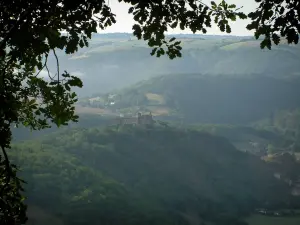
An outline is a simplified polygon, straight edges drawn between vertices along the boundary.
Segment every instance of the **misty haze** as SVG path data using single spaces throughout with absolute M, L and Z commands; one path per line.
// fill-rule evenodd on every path
M 5 0 L 0 5 L 0 43 L 0 148 L 0 225 L 115 225 L 300 225 L 300 86 L 299 3 L 295 1 L 262 1 L 260 6 L 254 1 L 244 1 L 245 8 L 238 7 L 243 1 L 232 0 L 212 2 L 208 1 L 119 1 L 85 0 L 81 2 L 62 0 L 21 3 L 15 0 Z M 257 22 L 256 15 L 247 12 L 265 10 Z M 218 20 L 207 21 L 215 16 L 210 11 L 222 15 Z M 109 6 L 116 14 L 116 27 Z M 245 27 L 250 21 L 256 21 L 253 25 Z

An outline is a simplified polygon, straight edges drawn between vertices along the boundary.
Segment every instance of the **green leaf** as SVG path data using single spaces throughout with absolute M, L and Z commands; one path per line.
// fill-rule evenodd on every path
M 272 39 L 275 44 L 278 45 L 280 43 L 280 39 L 279 35 L 278 35 L 274 33 L 272 35 Z
M 248 18 L 247 15 L 241 12 L 237 13 L 237 14 L 240 19 L 247 19 Z
M 130 7 L 128 11 L 129 15 L 130 14 L 134 11 L 134 7 Z
M 36 100 L 35 99 L 31 99 L 28 103 L 29 107 L 30 106 L 36 103 Z
M 231 21 L 236 21 L 236 15 L 234 14 L 229 14 L 228 17 Z
M 261 49 L 264 49 L 266 46 L 270 51 L 271 49 L 271 42 L 270 38 L 266 37 L 261 43 L 260 45 Z
M 178 21 L 176 21 L 169 26 L 173 29 L 175 29 L 178 25 Z
M 173 37 L 168 41 L 170 42 L 172 42 L 177 38 Z
M 157 50 L 157 48 L 153 48 L 150 54 L 151 54 L 152 57 L 156 52 Z
M 213 8 L 216 8 L 217 6 L 217 4 L 213 1 L 211 1 L 211 4 Z
M 82 39 L 79 41 L 79 45 L 82 49 L 84 47 L 84 43 Z
M 226 25 L 226 31 L 227 33 L 231 33 L 231 28 L 227 23 Z
M 73 98 L 75 98 L 77 96 L 75 92 L 73 92 L 71 96 Z

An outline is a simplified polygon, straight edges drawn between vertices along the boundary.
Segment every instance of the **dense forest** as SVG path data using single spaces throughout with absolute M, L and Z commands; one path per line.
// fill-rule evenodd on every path
M 251 215 L 258 208 L 268 208 L 275 210 L 286 208 L 297 208 L 299 203 L 290 193 L 290 187 L 273 176 L 274 170 L 269 164 L 252 155 L 239 151 L 224 138 L 191 129 L 165 128 L 157 126 L 150 128 L 133 127 L 113 128 L 75 128 L 51 134 L 33 141 L 24 141 L 14 145 L 11 154 L 14 163 L 20 166 L 22 176 L 28 183 L 26 187 L 29 205 L 34 205 L 40 207 L 59 218 L 66 224 L 159 224 L 200 224 L 246 224 L 244 219 Z

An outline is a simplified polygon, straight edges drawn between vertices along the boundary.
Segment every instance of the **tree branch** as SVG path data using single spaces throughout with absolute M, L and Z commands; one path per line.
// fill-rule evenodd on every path
M 60 82 L 60 73 L 59 62 L 58 57 L 56 53 L 55 49 L 53 49 L 53 52 L 56 59 L 57 67 L 57 71 L 58 81 L 58 85 Z
M 11 176 L 10 171 L 10 162 L 4 146 L 1 143 L 1 148 L 3 156 L 4 156 L 5 168 L 1 175 L 1 176 L 6 173 L 7 173 L 6 176 L 6 180 L 3 186 L 0 191 L 0 196 L 3 196 L 3 193 L 2 193 L 5 189 L 5 187 L 9 184 Z
M 40 74 L 43 69 L 47 67 L 47 65 L 48 55 L 44 56 L 46 57 L 45 60 L 45 62 L 42 68 L 41 67 L 41 71 L 40 69 L 39 72 L 34 76 L 36 77 Z M 49 73 L 49 72 L 48 71 L 48 73 Z

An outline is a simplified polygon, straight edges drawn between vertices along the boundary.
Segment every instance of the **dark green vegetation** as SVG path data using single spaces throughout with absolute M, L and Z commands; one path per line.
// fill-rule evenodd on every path
M 300 218 L 290 217 L 291 218 L 273 217 L 268 217 L 260 215 L 256 215 L 247 219 L 247 222 L 251 225 L 298 225 L 300 222 Z
M 285 141 L 280 145 L 277 144 L 269 146 L 271 153 L 277 153 L 283 151 L 281 150 L 286 150 L 294 152 L 300 152 L 300 109 L 298 108 L 293 110 L 283 110 L 275 113 L 271 115 L 271 117 L 264 120 L 259 121 L 253 125 L 258 128 L 262 128 L 269 131 L 274 132 L 282 136 Z
M 37 139 L 51 133 L 56 132 L 60 130 L 65 131 L 71 128 L 78 128 L 76 127 L 84 128 L 99 127 L 103 127 L 108 126 L 112 124 L 112 119 L 115 117 L 104 117 L 97 115 L 91 115 L 81 114 L 83 115 L 79 115 L 80 120 L 76 123 L 74 123 L 70 122 L 68 126 L 63 126 L 65 127 L 58 128 L 54 126 L 48 129 L 40 130 L 42 131 L 32 130 L 32 131 L 25 127 L 12 128 L 13 140 L 14 141 L 21 141 L 31 139 Z
M 21 175 L 28 183 L 26 187 L 28 198 L 28 203 L 40 207 L 61 219 L 66 224 L 95 224 L 99 223 L 118 224 L 198 224 L 202 221 L 214 224 L 239 224 L 258 207 L 266 207 L 270 206 L 274 209 L 290 206 L 291 197 L 288 193 L 289 187 L 284 183 L 274 178 L 272 170 L 262 161 L 252 155 L 243 153 L 235 149 L 226 139 L 193 130 L 182 130 L 174 128 L 164 128 L 156 127 L 148 128 L 124 128 L 118 131 L 114 128 L 100 129 L 72 129 L 53 134 L 35 141 L 29 141 L 14 145 L 11 157 L 22 169 Z

